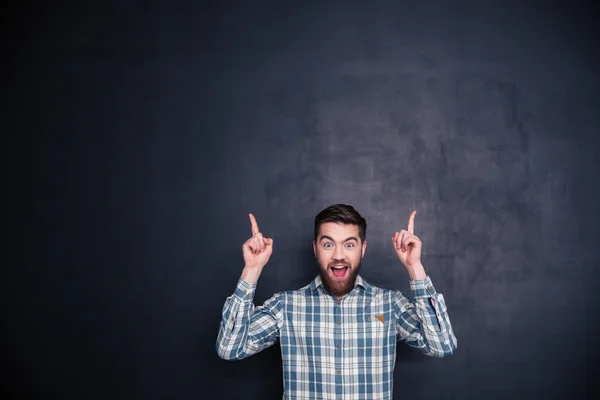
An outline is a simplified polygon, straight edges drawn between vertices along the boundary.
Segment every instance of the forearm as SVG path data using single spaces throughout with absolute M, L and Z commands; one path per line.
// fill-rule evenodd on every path
M 256 284 L 262 272 L 262 268 L 252 267 L 245 266 L 242 272 L 241 278 L 246 282 L 252 284 Z

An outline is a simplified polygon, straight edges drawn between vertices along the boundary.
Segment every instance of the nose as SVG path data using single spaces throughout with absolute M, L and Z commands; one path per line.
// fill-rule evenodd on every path
M 343 261 L 344 259 L 344 255 L 341 247 L 340 246 L 336 246 L 334 251 L 332 255 L 333 260 L 336 261 Z

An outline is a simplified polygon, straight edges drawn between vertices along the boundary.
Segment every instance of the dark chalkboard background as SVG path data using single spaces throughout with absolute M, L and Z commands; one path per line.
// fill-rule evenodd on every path
M 250 234 L 247 213 L 255 213 L 262 231 L 275 240 L 275 251 L 260 280 L 255 302 L 258 306 L 275 292 L 305 286 L 316 274 L 311 245 L 314 215 L 328 205 L 341 202 L 354 205 L 367 219 L 369 246 L 361 274 L 374 285 L 408 291 L 407 275 L 391 249 L 390 236 L 405 225 L 410 211 L 417 208 L 416 231 L 424 243 L 423 261 L 439 292 L 444 294 L 459 345 L 453 357 L 433 360 L 403 346 L 398 351 L 394 393 L 400 399 L 495 399 L 580 397 L 595 389 L 598 366 L 599 207 L 600 99 L 597 12 L 584 2 L 463 1 L 283 2 L 123 1 L 16 3 L 3 14 L 3 151 L 8 174 L 4 193 L 7 235 L 3 278 L 2 373 L 4 394 L 16 398 L 105 399 L 278 399 L 282 392 L 281 363 L 278 346 L 240 362 L 219 360 L 214 348 L 223 301 L 232 292 L 242 269 L 241 246 Z

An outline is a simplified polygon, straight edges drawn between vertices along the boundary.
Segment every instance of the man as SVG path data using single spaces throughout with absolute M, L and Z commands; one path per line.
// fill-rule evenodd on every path
M 225 302 L 216 347 L 219 357 L 229 360 L 238 360 L 255 354 L 279 341 L 283 360 L 284 399 L 391 399 L 393 392 L 393 373 L 395 362 L 397 341 L 402 341 L 429 356 L 442 357 L 452 354 L 457 345 L 447 312 L 443 296 L 436 292 L 420 261 L 422 243 L 414 233 L 415 210 L 410 214 L 407 230 L 395 232 L 392 241 L 397 256 L 408 272 L 415 302 L 411 303 L 400 291 L 379 288 L 369 284 L 359 274 L 361 261 L 366 251 L 366 221 L 352 206 L 337 204 L 322 210 L 315 218 L 313 249 L 319 268 L 319 275 L 308 285 L 300 289 L 276 294 L 259 307 L 254 308 L 253 299 L 257 282 L 273 251 L 273 239 L 264 237 L 260 232 L 255 217 L 249 214 L 253 236 L 242 245 L 245 266 L 234 293 Z

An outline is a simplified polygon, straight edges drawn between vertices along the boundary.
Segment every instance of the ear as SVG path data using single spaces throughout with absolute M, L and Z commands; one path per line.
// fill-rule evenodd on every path
M 362 245 L 362 257 L 360 258 L 364 258 L 364 256 L 366 252 L 367 245 L 367 241 L 365 240 Z
M 315 257 L 316 258 L 317 258 L 316 251 L 316 241 L 313 240 L 313 253 Z

